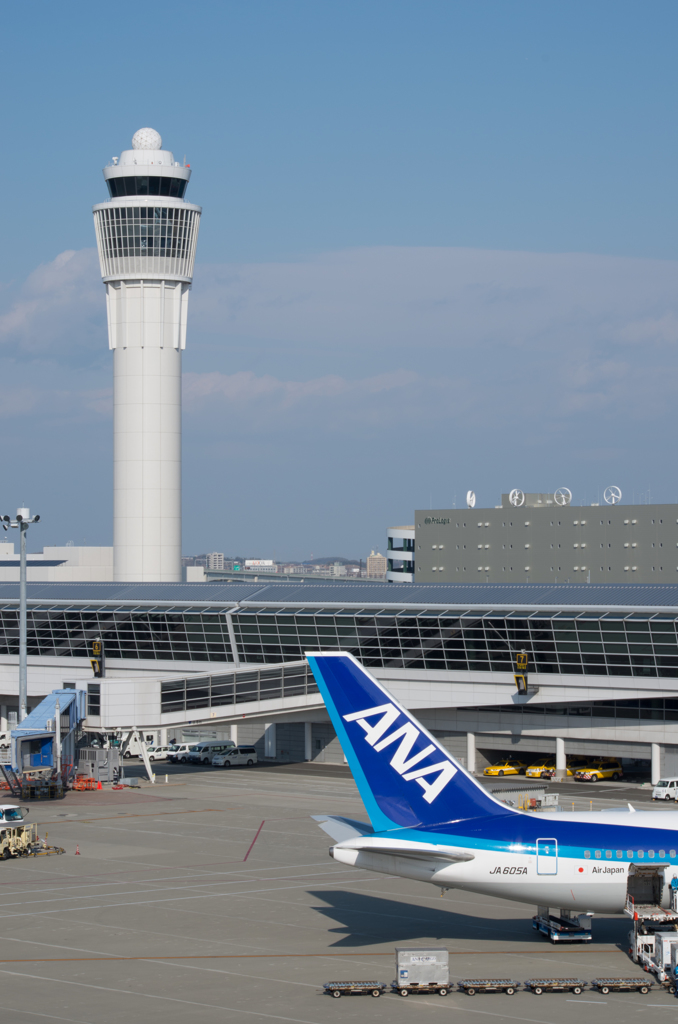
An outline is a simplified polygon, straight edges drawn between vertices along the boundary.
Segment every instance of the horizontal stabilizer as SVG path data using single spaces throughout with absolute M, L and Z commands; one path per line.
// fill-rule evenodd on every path
M 338 816 L 324 815 L 313 815 L 312 818 L 319 823 L 320 827 L 332 838 L 337 842 L 343 842 L 358 837 L 372 835 L 374 830 L 369 824 Z
M 421 862 L 439 861 L 447 864 L 471 861 L 475 859 L 473 854 L 466 850 L 458 847 L 439 844 L 433 844 L 392 840 L 386 838 L 369 836 L 341 842 L 336 849 L 347 850 L 353 850 L 372 855 L 401 857 Z

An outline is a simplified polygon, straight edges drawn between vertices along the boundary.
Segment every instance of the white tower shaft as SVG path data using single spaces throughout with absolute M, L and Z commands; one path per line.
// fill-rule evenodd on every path
M 171 152 L 146 148 L 124 152 L 120 162 L 104 169 L 112 199 L 94 208 L 98 247 L 107 300 L 109 347 L 114 350 L 114 578 L 120 581 L 181 581 L 181 351 L 185 348 L 188 296 L 192 277 L 201 208 L 185 203 L 182 198 L 191 171 L 174 163 Z M 158 134 L 151 131 L 151 140 L 161 144 Z

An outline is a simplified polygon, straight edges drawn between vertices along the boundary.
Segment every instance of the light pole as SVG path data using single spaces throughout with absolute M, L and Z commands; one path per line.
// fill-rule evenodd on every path
M 1 520 L 5 531 L 10 527 L 20 529 L 20 613 L 19 646 L 19 711 L 18 720 L 20 724 L 27 717 L 27 604 L 26 581 L 26 535 L 29 525 L 40 521 L 40 515 L 30 516 L 30 510 L 26 508 L 18 508 L 16 515 L 16 520 L 12 520 L 8 515 L 4 515 Z

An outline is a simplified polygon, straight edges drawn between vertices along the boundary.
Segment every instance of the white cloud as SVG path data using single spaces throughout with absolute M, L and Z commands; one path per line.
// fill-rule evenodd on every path
M 250 371 L 228 375 L 217 372 L 205 373 L 185 373 L 183 379 L 183 391 L 185 402 L 193 411 L 202 409 L 207 398 L 217 398 L 241 405 L 264 400 L 270 404 L 274 400 L 276 408 L 287 408 L 314 400 L 325 400 L 352 396 L 367 397 L 406 387 L 417 379 L 417 375 L 411 371 L 400 370 L 367 378 L 351 380 L 337 376 L 329 376 L 303 381 L 284 381 L 269 375 L 258 377 Z
M 41 356 L 58 360 L 69 360 L 75 351 L 90 348 L 94 353 L 105 338 L 105 301 L 95 249 L 64 251 L 54 260 L 37 268 L 10 299 L 7 307 L 0 315 L 0 345 L 6 348 L 13 347 L 15 354 L 31 357 Z

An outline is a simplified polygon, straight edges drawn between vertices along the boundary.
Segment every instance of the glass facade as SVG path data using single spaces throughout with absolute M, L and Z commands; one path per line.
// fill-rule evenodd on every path
M 161 682 L 161 713 L 189 711 L 193 709 L 229 705 L 254 701 L 301 695 L 319 691 L 307 663 L 295 665 L 285 665 L 272 670 L 260 670 L 215 674 Z
M 525 648 L 529 656 L 528 672 L 678 678 L 678 641 L 675 618 L 666 615 L 542 613 L 530 614 L 403 610 L 296 608 L 238 609 L 231 617 L 241 663 L 259 665 L 303 659 L 307 650 L 348 650 L 369 667 L 513 672 L 515 653 Z M 107 607 L 99 605 L 29 607 L 28 646 L 29 655 L 87 657 L 86 645 L 95 635 L 103 637 L 108 658 L 224 662 L 233 662 L 226 607 Z M 17 604 L 6 602 L 0 606 L 0 654 L 18 655 L 19 628 Z
M 673 698 L 631 699 L 595 701 L 584 704 L 544 704 L 531 706 L 510 704 L 506 705 L 484 705 L 477 707 L 462 707 L 463 712 L 495 713 L 508 714 L 514 716 L 525 716 L 526 728 L 535 727 L 534 715 L 553 716 L 566 716 L 581 719 L 602 718 L 623 720 L 665 721 L 678 722 L 678 699 Z
M 153 195 L 163 196 L 183 199 L 188 182 L 184 179 L 161 176 L 139 176 L 130 175 L 106 179 L 111 198 Z
M 103 211 L 106 227 L 107 255 L 111 258 L 137 256 L 161 256 L 185 259 L 189 253 L 191 228 L 194 218 L 193 212 L 184 208 L 142 206 L 144 207 L 112 207 Z

